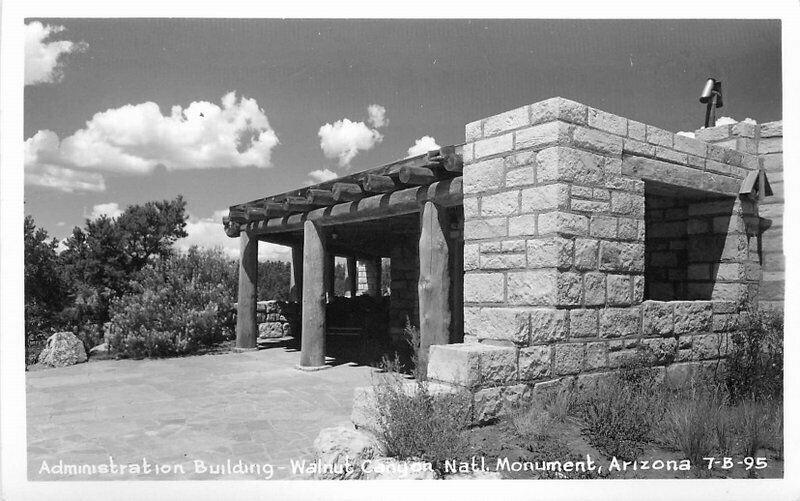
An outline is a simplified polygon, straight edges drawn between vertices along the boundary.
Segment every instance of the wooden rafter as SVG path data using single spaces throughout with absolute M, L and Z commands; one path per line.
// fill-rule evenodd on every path
M 426 154 L 400 160 L 382 166 L 303 188 L 237 205 L 231 206 L 228 218 L 224 222 L 228 236 L 235 236 L 238 227 L 244 224 L 249 224 L 286 219 L 299 215 L 333 207 L 344 202 L 357 202 L 372 198 L 377 194 L 392 194 L 431 186 L 459 177 L 463 168 L 462 145 L 444 147 Z

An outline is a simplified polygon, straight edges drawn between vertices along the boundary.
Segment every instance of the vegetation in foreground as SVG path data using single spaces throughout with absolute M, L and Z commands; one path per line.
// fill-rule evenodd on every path
M 489 462 L 499 459 L 534 462 L 582 460 L 589 454 L 598 461 L 658 460 L 679 462 L 688 458 L 692 466 L 690 472 L 654 470 L 615 472 L 503 472 L 503 476 L 515 478 L 575 478 L 782 477 L 783 445 L 783 315 L 770 310 L 752 310 L 746 325 L 734 339 L 734 345 L 727 366 L 704 379 L 697 378 L 681 389 L 670 388 L 651 368 L 652 355 L 643 351 L 620 370 L 591 388 L 566 385 L 545 394 L 503 419 L 488 426 L 472 427 L 465 417 L 469 406 L 468 396 L 437 396 L 419 372 L 413 380 L 398 358 L 384 364 L 389 376 L 372 383 L 378 399 L 379 420 L 390 455 L 402 459 L 424 459 L 441 471 L 444 460 L 470 461 L 473 456 L 485 456 Z M 415 342 L 415 330 L 409 326 L 406 331 L 413 347 Z M 707 457 L 714 457 L 719 461 L 709 468 Z

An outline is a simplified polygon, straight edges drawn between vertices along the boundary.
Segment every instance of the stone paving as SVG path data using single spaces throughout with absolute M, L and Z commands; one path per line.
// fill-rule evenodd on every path
M 28 474 L 31 480 L 84 479 L 256 479 L 265 477 L 254 469 L 248 473 L 227 472 L 227 464 L 272 464 L 276 479 L 298 478 L 289 469 L 291 459 L 310 459 L 312 443 L 322 428 L 348 423 L 355 387 L 370 384 L 372 368 L 343 363 L 323 371 L 303 372 L 294 368 L 299 360 L 299 352 L 285 347 L 273 347 L 265 350 L 156 360 L 113 360 L 93 361 L 69 367 L 28 372 L 27 377 Z M 42 470 L 43 460 L 50 469 L 59 464 L 109 464 L 109 456 L 118 464 L 142 464 L 143 459 L 151 465 L 150 474 L 90 474 L 64 475 Z M 226 467 L 225 473 L 202 472 L 195 460 Z M 162 465 L 163 473 L 154 473 L 154 464 Z

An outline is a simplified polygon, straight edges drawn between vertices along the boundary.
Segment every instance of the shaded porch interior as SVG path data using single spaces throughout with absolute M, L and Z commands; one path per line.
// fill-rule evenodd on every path
M 311 370 L 325 367 L 344 337 L 359 343 L 360 361 L 374 362 L 382 356 L 410 349 L 404 329 L 408 323 L 418 329 L 420 352 L 426 354 L 429 345 L 459 342 L 463 339 L 463 207 L 460 147 L 446 147 L 439 150 L 324 183 L 232 207 L 224 222 L 227 235 L 241 238 L 240 277 L 237 313 L 237 348 L 250 349 L 255 347 L 256 322 L 254 313 L 257 276 L 257 248 L 260 241 L 290 246 L 292 250 L 292 299 L 300 303 L 300 369 Z M 336 295 L 336 262 L 344 264 L 346 286 Z

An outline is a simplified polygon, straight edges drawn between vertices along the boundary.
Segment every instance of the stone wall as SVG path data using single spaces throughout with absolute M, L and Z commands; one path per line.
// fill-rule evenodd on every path
M 275 340 L 299 334 L 300 330 L 300 308 L 298 303 L 273 300 L 267 301 L 259 301 L 256 306 L 258 329 L 258 336 L 257 341 L 259 345 L 268 343 Z
M 783 254 L 783 208 L 784 204 L 783 173 L 782 120 L 761 124 L 742 122 L 701 129 L 695 132 L 697 138 L 712 144 L 729 148 L 752 155 L 758 155 L 761 167 L 766 171 L 774 195 L 766 198 L 759 203 L 758 212 L 761 235 L 759 242 L 762 274 L 759 286 L 758 298 L 761 303 L 783 308 L 785 258 Z
M 762 267 L 762 278 L 759 291 L 759 298 L 762 303 L 768 303 L 782 308 L 784 299 L 785 259 L 783 252 L 783 217 L 784 201 L 782 127 L 782 121 L 760 124 L 760 140 L 758 146 L 758 152 L 772 188 L 774 194 L 763 201 L 759 207 L 759 215 L 762 221 L 763 230 L 761 248 L 763 258 Z
M 740 312 L 757 293 L 760 276 L 756 206 L 737 196 L 743 179 L 761 163 L 749 138 L 736 138 L 738 151 L 669 132 L 561 98 L 555 98 L 467 124 L 464 151 L 464 343 L 431 347 L 428 376 L 435 381 L 473 390 L 477 420 L 491 418 L 542 387 L 574 377 L 593 377 L 616 368 L 640 348 L 649 348 L 657 357 L 665 376 L 675 381 L 700 368 L 715 365 L 726 353 L 729 334 L 737 326 Z M 646 283 L 661 273 L 673 284 L 671 299 L 704 299 L 693 301 L 645 301 Z M 667 252 L 656 267 L 653 260 L 662 249 L 645 249 L 658 238 L 667 243 Z M 646 240 L 648 220 L 655 223 L 660 217 L 659 230 L 650 229 L 652 240 Z M 653 207 L 668 197 L 673 207 Z M 686 277 L 678 294 L 673 285 Z M 676 257 L 688 258 L 681 268 Z M 647 297 L 667 297 L 649 292 Z M 668 254 L 675 251 L 675 265 Z

